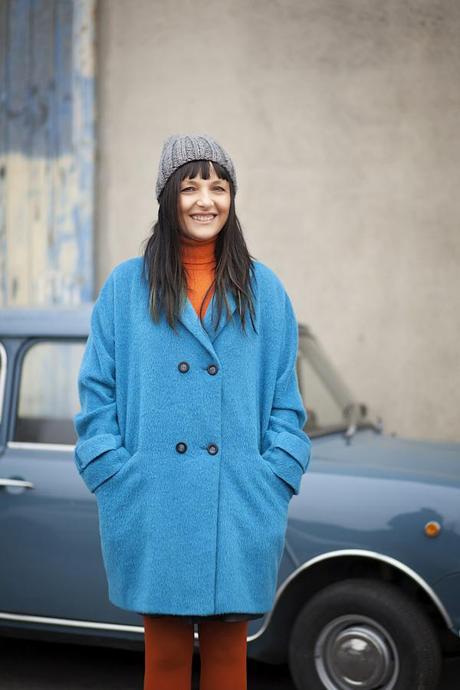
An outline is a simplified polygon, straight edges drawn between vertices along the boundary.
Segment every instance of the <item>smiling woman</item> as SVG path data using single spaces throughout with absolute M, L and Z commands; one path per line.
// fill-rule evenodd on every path
M 109 582 L 109 598 L 115 605 L 144 615 L 146 667 L 144 690 L 189 690 L 194 618 L 199 624 L 202 690 L 246 690 L 247 621 L 262 617 L 273 605 L 286 532 L 288 505 L 310 460 L 310 441 L 304 430 L 306 415 L 296 377 L 298 327 L 293 306 L 280 280 L 270 268 L 250 257 L 235 211 L 236 176 L 231 159 L 214 139 L 206 135 L 175 135 L 164 143 L 157 183 L 158 217 L 143 258 L 135 256 L 116 267 L 103 287 L 92 316 L 92 328 L 79 377 L 83 411 L 76 418 L 78 467 L 97 499 L 104 561 Z M 224 298 L 228 314 L 221 314 Z M 246 328 L 247 310 L 252 323 Z

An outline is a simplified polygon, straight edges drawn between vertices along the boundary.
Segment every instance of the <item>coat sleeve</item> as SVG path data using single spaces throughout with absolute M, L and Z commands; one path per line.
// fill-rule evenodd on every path
M 72 418 L 77 436 L 74 458 L 78 471 L 90 491 L 94 492 L 103 482 L 116 473 L 130 456 L 128 450 L 124 447 L 117 419 L 117 408 L 115 396 L 114 320 L 113 272 L 101 289 L 91 315 L 90 331 L 82 359 L 78 377 L 78 388 L 81 410 Z
M 311 440 L 303 430 L 308 418 L 299 389 L 296 367 L 298 348 L 298 325 L 289 295 L 284 291 L 284 334 L 281 347 L 276 385 L 268 427 L 264 434 L 263 441 L 264 451 L 262 455 L 272 466 L 274 472 L 291 485 L 295 494 L 299 493 L 302 476 L 305 472 L 309 463 L 311 452 Z

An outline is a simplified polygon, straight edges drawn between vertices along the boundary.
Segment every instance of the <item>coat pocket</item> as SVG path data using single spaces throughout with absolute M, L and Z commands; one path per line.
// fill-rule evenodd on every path
M 103 491 L 103 490 L 109 486 L 113 486 L 113 484 L 121 478 L 129 469 L 135 461 L 138 454 L 139 453 L 135 452 L 118 468 L 116 472 L 110 475 L 95 488 L 94 493 L 98 497 Z
M 294 493 L 294 488 L 286 481 L 280 476 L 276 472 L 272 465 L 259 454 L 259 458 L 261 463 L 265 466 L 265 471 L 272 486 L 274 486 L 279 496 L 283 499 L 289 502 L 292 497 Z

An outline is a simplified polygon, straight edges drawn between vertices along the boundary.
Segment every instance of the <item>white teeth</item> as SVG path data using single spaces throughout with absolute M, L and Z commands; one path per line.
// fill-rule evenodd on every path
M 196 219 L 194 220 L 205 221 L 209 221 L 213 219 L 214 217 L 214 215 L 192 215 L 192 218 Z

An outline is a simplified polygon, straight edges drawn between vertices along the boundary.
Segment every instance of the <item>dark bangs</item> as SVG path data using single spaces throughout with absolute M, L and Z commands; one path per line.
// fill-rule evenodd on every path
M 200 175 L 202 179 L 209 179 L 211 175 L 211 167 L 212 165 L 219 179 L 227 180 L 232 188 L 232 180 L 226 169 L 217 162 L 205 160 L 196 160 L 186 163 L 177 170 L 178 174 L 177 178 L 180 184 L 187 177 L 191 179 Z

